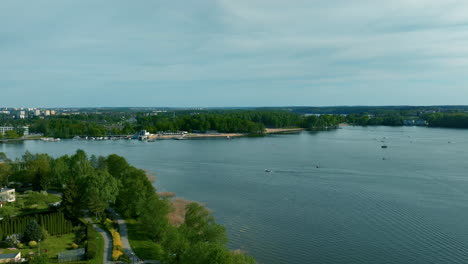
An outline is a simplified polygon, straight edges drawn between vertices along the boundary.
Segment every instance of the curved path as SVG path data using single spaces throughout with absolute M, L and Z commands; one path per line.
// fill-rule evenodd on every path
M 115 219 L 119 225 L 119 231 L 121 238 L 122 243 L 125 254 L 131 258 L 133 258 L 132 263 L 147 263 L 156 264 L 160 263 L 159 261 L 151 260 L 142 260 L 138 258 L 138 257 L 132 249 L 130 243 L 128 239 L 128 230 L 124 219 L 116 212 L 111 208 L 107 209 L 114 214 Z
M 92 224 L 95 230 L 99 233 L 100 233 L 104 240 L 104 249 L 103 264 L 106 264 L 113 263 L 112 258 L 112 248 L 113 250 L 112 238 L 109 233 L 104 230 L 95 224 L 93 222 L 90 217 L 85 217 L 86 221 L 87 221 Z

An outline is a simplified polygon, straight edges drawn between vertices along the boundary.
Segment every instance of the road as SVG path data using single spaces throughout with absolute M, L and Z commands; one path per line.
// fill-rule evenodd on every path
M 95 224 L 94 223 L 93 222 L 90 217 L 85 217 L 86 221 L 87 221 L 93 224 L 92 224 L 96 231 L 100 233 L 102 236 L 104 240 L 104 251 L 103 264 L 108 264 L 113 263 L 112 258 L 112 248 L 113 250 L 112 238 L 109 233 L 104 230 Z

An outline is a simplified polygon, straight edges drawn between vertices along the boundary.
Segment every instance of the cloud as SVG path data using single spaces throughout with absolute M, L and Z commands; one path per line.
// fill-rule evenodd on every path
M 437 95 L 449 93 L 468 96 L 466 69 L 468 65 L 468 1 L 404 0 L 386 1 L 352 0 L 308 1 L 250 0 L 149 1 L 36 1 L 26 4 L 10 0 L 0 2 L 0 24 L 8 26 L 0 27 L 0 90 L 5 93 L 0 98 L 0 104 L 33 105 L 36 98 L 27 99 L 22 96 L 23 91 L 41 90 L 40 94 L 54 93 L 53 97 L 44 96 L 41 100 L 45 105 L 128 105 L 129 100 L 135 105 L 253 105 L 294 105 L 317 104 L 325 105 L 348 104 L 400 104 L 410 97 L 414 104 L 461 103 L 460 97 L 451 99 Z M 79 90 L 82 94 L 115 91 L 113 96 L 95 98 L 84 96 L 81 102 L 78 91 L 73 99 L 60 92 L 64 89 L 69 92 Z M 140 93 L 126 93 L 130 87 L 138 87 Z M 380 93 L 388 94 L 386 98 L 372 96 Z M 190 94 L 189 98 L 180 98 L 179 93 Z M 337 95 L 347 99 L 338 101 Z M 416 97 L 423 92 L 427 97 Z

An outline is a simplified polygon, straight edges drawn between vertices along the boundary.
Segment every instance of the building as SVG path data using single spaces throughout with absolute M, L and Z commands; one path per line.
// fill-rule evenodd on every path
M 0 263 L 7 263 L 18 262 L 22 262 L 25 260 L 21 258 L 21 252 L 16 252 L 18 253 L 0 254 Z
M 19 111 L 19 118 L 21 119 L 25 119 L 26 117 L 26 112 L 24 111 Z
M 0 135 L 4 136 L 6 132 L 6 131 L 15 130 L 17 131 L 21 129 L 23 130 L 23 136 L 28 136 L 29 134 L 29 127 L 25 126 L 23 127 L 0 127 Z
M 403 121 L 403 125 L 408 126 L 426 126 L 429 124 L 424 120 L 418 120 L 408 119 Z
M 41 115 L 41 111 L 38 109 L 37 108 L 34 112 L 35 116 L 40 116 Z
M 45 110 L 45 116 L 50 116 L 51 114 L 50 110 Z
M 0 191 L 0 201 L 5 202 L 14 202 L 16 199 L 15 193 L 15 189 L 9 188 L 1 188 Z

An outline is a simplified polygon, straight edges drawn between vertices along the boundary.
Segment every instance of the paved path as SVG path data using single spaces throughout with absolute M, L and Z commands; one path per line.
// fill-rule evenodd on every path
M 103 264 L 113 263 L 112 258 L 112 248 L 113 250 L 112 238 L 109 233 L 104 230 L 95 224 L 93 222 L 90 217 L 85 217 L 86 221 L 93 223 L 93 227 L 94 227 L 96 231 L 100 233 L 104 240 L 104 251 Z
M 128 230 L 124 219 L 117 213 L 111 208 L 107 208 L 111 211 L 119 225 L 119 231 L 121 238 L 122 243 L 125 254 L 131 258 L 133 257 L 133 263 L 150 263 L 155 264 L 160 263 L 159 261 L 149 260 L 142 260 L 138 258 L 138 257 L 132 249 L 128 239 Z

